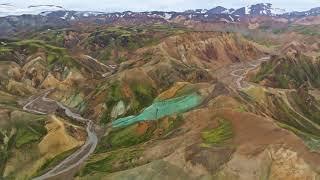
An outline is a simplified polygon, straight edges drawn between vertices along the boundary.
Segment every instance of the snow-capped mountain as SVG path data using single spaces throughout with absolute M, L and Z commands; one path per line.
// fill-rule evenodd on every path
M 240 8 L 235 10 L 233 9 L 228 9 L 227 13 L 228 12 L 231 14 L 240 16 L 244 16 L 248 15 L 253 16 L 275 16 L 280 15 L 286 13 L 286 10 L 278 8 L 273 8 L 271 3 L 260 3 L 258 4 L 257 4 Z
M 159 11 L 145 12 L 130 12 L 132 11 L 109 13 L 105 12 L 83 11 L 68 11 L 61 6 L 51 5 L 36 5 L 30 6 L 26 8 L 19 8 L 9 4 L 0 4 L 0 17 L 11 16 L 16 16 L 26 14 L 39 15 L 46 16 L 59 15 L 63 19 L 74 20 L 78 18 L 93 17 L 100 16 L 113 17 L 120 16 L 118 17 L 131 16 L 136 17 L 142 14 L 155 17 L 161 17 L 164 19 L 168 20 L 177 15 L 188 15 L 188 17 L 213 17 L 213 15 L 222 15 L 245 16 L 301 16 L 320 15 L 320 8 L 315 8 L 308 11 L 300 12 L 286 12 L 286 10 L 272 7 L 272 4 L 268 3 L 260 3 L 253 5 L 236 9 L 230 9 L 220 6 L 210 9 L 203 9 L 189 10 L 182 12 L 163 12 Z
M 130 12 L 132 11 L 121 12 L 107 13 L 103 12 L 81 11 L 67 11 L 63 10 L 53 11 L 46 11 L 39 14 L 43 16 L 59 18 L 70 21 L 93 18 L 97 18 L 99 22 L 108 22 L 116 20 L 120 18 L 141 18 L 146 19 L 151 18 L 162 19 L 168 21 L 174 18 L 179 17 L 183 17 L 189 20 L 219 21 L 230 22 L 236 22 L 240 21 L 240 17 L 245 16 L 275 16 L 280 14 L 286 11 L 282 10 L 273 8 L 271 4 L 265 4 L 262 3 L 254 5 L 237 9 L 228 9 L 222 6 L 218 6 L 209 10 L 205 9 L 188 10 L 183 12 L 164 12 L 160 11 L 142 12 Z
M 278 8 L 273 8 L 271 3 L 262 3 L 258 4 L 252 5 L 248 7 L 246 7 L 246 14 L 252 15 L 255 16 L 260 15 L 268 16 L 272 16 L 284 14 L 286 11 L 286 10 Z
M 320 8 L 314 8 L 308 11 L 298 12 L 286 12 L 283 9 L 273 8 L 271 4 L 262 3 L 236 9 L 230 9 L 220 6 L 210 9 L 203 9 L 189 10 L 182 12 L 168 12 L 160 11 L 134 12 L 130 11 L 120 12 L 114 12 L 110 13 L 106 12 L 84 11 L 77 11 L 67 10 L 60 6 L 52 5 L 44 5 L 30 6 L 26 8 L 18 8 L 9 4 L 0 4 L 0 36 L 3 35 L 13 34 L 23 29 L 39 29 L 44 28 L 67 27 L 75 23 L 84 24 L 82 23 L 107 24 L 117 24 L 132 25 L 154 23 L 188 23 L 187 21 L 216 23 L 230 23 L 239 24 L 248 22 L 248 18 L 261 16 L 266 17 L 272 17 L 271 19 L 278 17 L 285 18 L 291 21 L 298 18 L 303 18 L 311 16 L 320 16 Z
M 313 8 L 307 11 L 297 12 L 297 11 L 285 13 L 284 12 L 283 16 L 288 17 L 299 17 L 314 16 L 319 16 L 320 14 L 320 7 L 316 7 L 318 8 Z
M 282 16 L 286 17 L 291 16 L 311 16 L 320 15 L 320 8 L 314 8 L 308 11 L 300 12 L 286 12 L 286 10 L 272 7 L 272 4 L 268 3 L 261 3 L 253 5 L 236 9 L 230 9 L 220 6 L 215 7 L 211 9 L 203 9 L 189 10 L 182 12 L 164 12 L 160 11 L 142 12 L 130 12 L 132 11 L 108 13 L 106 12 L 84 11 L 71 11 L 67 10 L 60 6 L 52 5 L 36 5 L 30 6 L 26 8 L 19 8 L 14 6 L 10 4 L 0 4 L 0 17 L 11 16 L 17 16 L 26 14 L 37 15 L 52 17 L 58 17 L 62 19 L 69 20 L 78 20 L 84 18 L 96 17 L 103 18 L 107 18 L 140 17 L 144 17 L 161 18 L 165 20 L 169 20 L 177 16 L 184 16 L 190 19 L 208 19 L 212 18 L 216 19 L 220 17 L 217 16 L 226 17 L 230 16 L 233 18 L 227 18 L 231 21 L 236 21 L 237 17 L 248 16 Z

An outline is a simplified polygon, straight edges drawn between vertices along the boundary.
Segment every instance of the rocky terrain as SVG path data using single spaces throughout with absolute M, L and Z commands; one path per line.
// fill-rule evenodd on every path
M 319 156 L 320 140 L 319 118 L 320 112 L 320 69 L 320 52 L 317 8 L 304 12 L 287 12 L 273 8 L 271 4 L 259 4 L 235 10 L 219 7 L 208 10 L 193 10 L 182 12 L 132 12 L 114 13 L 69 11 L 57 6 L 31 6 L 36 9 L 49 8 L 49 11 L 20 15 L 17 10 L 15 16 L 5 16 L 0 19 L 0 61 L 0 179 L 172 179 L 254 180 L 259 179 L 282 180 L 315 180 L 320 178 Z

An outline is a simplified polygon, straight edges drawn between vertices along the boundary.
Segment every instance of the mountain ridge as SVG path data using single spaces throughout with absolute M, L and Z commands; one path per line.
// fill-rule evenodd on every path
M 213 8 L 209 9 L 192 9 L 180 12 L 178 11 L 141 11 L 136 12 L 128 10 L 126 11 L 113 12 L 93 11 L 84 11 L 68 10 L 62 6 L 56 5 L 31 5 L 26 8 L 19 8 L 14 6 L 10 4 L 0 4 L 0 8 L 5 12 L 0 13 L 0 17 L 15 16 L 30 14 L 35 15 L 41 15 L 45 16 L 58 11 L 71 12 L 77 12 L 77 14 L 81 14 L 86 17 L 91 15 L 95 16 L 99 15 L 118 14 L 125 14 L 130 11 L 133 14 L 141 14 L 153 12 L 165 13 L 174 14 L 178 13 L 179 14 L 188 14 L 192 13 L 199 14 L 216 14 L 216 15 L 220 14 L 237 15 L 242 16 L 247 15 L 251 15 L 255 16 L 257 15 L 276 16 L 281 15 L 279 16 L 290 15 L 320 15 L 320 10 L 319 12 L 320 7 L 316 7 L 309 10 L 303 11 L 287 11 L 284 9 L 277 8 L 273 8 L 271 3 L 259 3 L 257 4 L 249 5 L 244 7 L 236 8 L 238 9 L 232 8 L 228 8 L 221 6 L 217 6 Z M 6 12 L 6 8 L 11 11 Z

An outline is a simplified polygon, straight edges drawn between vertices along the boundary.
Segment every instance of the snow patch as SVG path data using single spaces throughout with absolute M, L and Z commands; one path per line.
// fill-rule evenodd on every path
M 220 21 L 223 22 L 230 23 L 230 21 L 228 21 L 228 20 L 224 18 L 220 18 Z
M 229 17 L 230 18 L 233 23 L 234 21 L 234 19 L 230 14 Z
M 202 9 L 201 12 L 203 14 L 207 13 L 208 10 L 206 9 Z
M 250 6 L 246 6 L 245 9 L 245 14 L 248 15 L 251 13 L 251 7 Z
M 283 14 L 287 12 L 285 9 L 276 8 L 272 8 L 271 11 L 271 13 L 275 15 L 279 15 Z
M 172 18 L 172 14 L 168 13 L 165 13 L 164 15 L 164 19 L 168 20 Z
M 60 18 L 62 19 L 66 19 L 68 17 L 69 13 L 70 12 L 66 12 L 64 16 Z
M 230 13 L 228 9 L 225 10 L 220 13 L 225 14 L 229 14 Z

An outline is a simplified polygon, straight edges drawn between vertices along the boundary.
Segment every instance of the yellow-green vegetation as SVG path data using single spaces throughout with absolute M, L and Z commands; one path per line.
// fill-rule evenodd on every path
M 113 60 L 119 62 L 127 61 L 125 56 L 121 56 L 119 52 L 123 52 L 132 51 L 142 47 L 154 44 L 158 42 L 163 38 L 177 33 L 181 33 L 185 31 L 184 29 L 170 25 L 162 25 L 158 24 L 160 25 L 142 26 L 124 27 L 120 26 L 116 26 L 100 29 L 90 34 L 88 38 L 85 42 L 86 49 L 91 49 L 97 45 L 98 45 L 99 49 L 95 49 L 92 55 L 103 61 Z M 115 51 L 118 52 L 116 56 L 114 53 Z
M 195 85 L 190 84 L 188 85 L 187 85 L 177 91 L 173 97 L 170 98 L 179 97 L 186 96 L 195 92 L 197 92 L 197 89 Z
M 56 65 L 66 65 L 71 67 L 74 66 L 78 66 L 78 64 L 74 61 L 65 48 L 63 48 L 51 45 L 46 42 L 41 40 L 30 39 L 28 40 L 24 40 L 7 43 L 4 48 L 13 52 L 14 51 L 20 51 L 24 53 L 26 55 L 31 55 L 35 53 L 40 50 L 44 51 L 45 52 L 47 56 L 47 60 L 49 69 L 51 69 Z
M 46 134 L 46 130 L 43 128 L 44 124 L 30 124 L 28 125 L 24 125 L 20 127 L 20 125 L 18 126 L 17 127 L 18 130 L 16 136 L 16 141 L 15 143 L 17 148 L 19 148 L 24 145 L 32 142 L 39 141 L 41 137 L 45 135 Z
M 156 95 L 156 91 L 151 85 L 147 84 L 136 83 L 132 83 L 131 86 L 131 88 L 133 92 L 135 98 L 132 104 L 133 104 L 133 107 L 131 108 L 127 114 L 128 115 L 135 114 L 142 110 L 142 109 L 146 107 L 152 103 Z
M 7 122 L 11 122 L 6 129 L 1 131 L 5 133 L 3 142 L 7 142 L 8 137 L 10 137 L 10 143 L 5 143 L 6 147 L 7 148 L 1 148 L 7 150 L 0 153 L 6 155 L 6 157 L 1 164 L 2 168 L 1 177 L 5 177 L 5 179 L 29 179 L 33 176 L 38 175 L 48 170 L 56 165 L 73 152 L 78 149 L 82 142 L 74 138 L 71 133 L 67 132 L 64 123 L 60 118 L 53 116 L 45 116 L 13 111 Z M 10 146 L 6 145 L 6 144 L 10 144 Z
M 318 128 L 313 125 L 312 122 L 306 119 L 295 111 L 294 109 L 290 108 L 284 100 L 280 98 L 276 98 L 272 100 L 276 108 L 274 110 L 278 120 L 283 123 L 291 126 L 307 133 L 314 134 L 318 134 Z
M 304 35 L 316 36 L 320 36 L 320 34 L 319 30 L 320 26 L 318 25 L 303 26 L 301 25 L 292 25 L 287 28 L 291 31 L 294 31 Z
M 235 110 L 238 112 L 247 112 L 247 110 L 245 106 L 241 105 Z
M 245 93 L 249 94 L 250 96 L 254 98 L 254 100 L 260 103 L 263 103 L 267 101 L 266 92 L 263 87 L 255 86 L 253 86 L 245 90 Z
M 315 87 L 320 87 L 320 72 L 317 67 L 320 67 L 320 61 L 318 60 L 314 62 L 311 58 L 303 55 L 299 55 L 299 56 L 295 58 L 289 57 L 277 57 L 270 61 L 263 63 L 260 70 L 251 80 L 257 83 L 263 80 L 268 79 L 272 84 L 272 86 L 279 88 L 297 88 L 303 84 L 308 81 Z
M 101 123 L 105 124 L 113 120 L 110 115 L 113 107 L 120 101 L 124 101 L 125 105 L 131 107 L 126 111 L 128 112 L 122 116 L 126 116 L 134 114 L 135 114 L 139 112 L 144 108 L 151 104 L 156 95 L 156 91 L 151 85 L 144 83 L 145 84 L 140 84 L 136 82 L 132 83 L 129 84 L 129 91 L 131 91 L 133 95 L 133 97 L 127 97 L 124 93 L 122 84 L 118 81 L 117 81 L 110 84 L 109 83 L 107 87 L 104 87 L 98 90 L 99 92 L 103 89 L 107 89 L 108 94 L 105 101 L 106 105 L 108 108 L 106 112 L 105 111 L 103 117 L 102 115 Z
M 278 44 L 280 43 L 275 42 L 271 39 L 266 36 L 260 35 L 256 36 L 252 34 L 244 34 L 244 37 L 249 40 L 253 41 L 261 45 L 265 46 L 269 48 L 273 48 L 281 46 Z
M 183 116 L 182 114 L 179 114 L 173 117 L 172 116 L 168 118 L 168 123 L 167 127 L 163 128 L 165 129 L 164 135 L 162 135 L 166 138 L 171 135 L 172 135 L 172 134 L 176 129 L 182 125 L 184 121 Z
M 318 36 L 320 35 L 319 30 L 320 26 L 318 25 L 310 25 L 306 26 L 302 25 L 296 25 L 292 24 L 287 27 L 276 28 L 271 26 L 265 25 L 267 26 L 260 26 L 259 29 L 266 32 L 271 32 L 275 34 L 281 34 L 285 33 L 294 32 L 304 35 L 313 36 Z
M 116 149 L 130 147 L 147 141 L 154 137 L 159 138 L 166 138 L 172 135 L 172 134 L 176 128 L 183 124 L 183 118 L 180 114 L 175 116 L 171 116 L 167 118 L 162 119 L 157 122 L 152 121 L 141 124 L 136 124 L 122 128 L 113 130 L 108 136 L 102 137 L 100 141 L 96 150 L 96 153 L 101 153 Z M 155 132 L 162 131 L 161 135 L 155 133 Z
M 8 71 L 11 69 L 9 68 L 15 65 L 15 63 L 14 62 L 8 61 L 1 61 L 1 58 L 0 60 L 0 79 L 3 81 L 5 81 L 9 79 Z
M 8 106 L 13 107 L 17 107 L 18 105 L 17 101 L 17 97 L 5 92 L 1 91 L 0 92 L 0 105 Z
M 136 147 L 134 148 L 129 148 L 121 149 L 102 154 L 97 154 L 92 156 L 88 161 L 84 168 L 80 171 L 79 176 L 83 176 L 99 172 L 109 173 L 124 170 L 130 168 L 131 168 L 137 165 L 137 161 L 140 157 L 142 155 L 143 149 L 139 148 L 140 147 Z
M 82 112 L 86 107 L 86 101 L 84 101 L 84 99 L 83 95 L 80 91 L 79 89 L 75 89 L 75 92 L 74 92 L 70 95 L 65 98 L 63 103 L 67 105 L 69 107 L 76 109 L 80 112 Z
M 251 80 L 254 82 L 258 82 L 262 81 L 265 77 L 273 72 L 273 68 L 278 64 L 275 63 L 277 63 L 276 61 L 273 61 L 269 62 L 263 63 L 262 62 L 261 67 L 259 71 Z
M 283 95 L 275 94 L 265 91 L 265 101 L 259 103 L 259 100 L 255 99 L 261 106 L 261 110 L 266 109 L 273 114 L 273 118 L 276 119 L 279 125 L 280 126 L 293 132 L 303 139 L 308 146 L 312 149 L 315 150 L 320 148 L 320 138 L 319 134 L 320 130 L 319 128 L 320 116 L 319 106 L 319 102 L 315 101 L 307 92 L 303 93 L 294 92 L 286 92 L 287 95 Z
M 73 149 L 72 149 L 64 152 L 58 155 L 52 159 L 48 159 L 38 170 L 38 172 L 32 177 L 36 177 L 41 175 L 48 171 L 57 165 L 63 160 L 69 156 L 73 153 L 78 149 L 78 147 Z
M 64 37 L 66 33 L 66 32 L 71 31 L 68 29 L 61 29 L 57 30 L 46 30 L 42 32 L 38 32 L 31 36 L 31 38 L 36 39 L 38 39 L 44 41 L 48 43 L 56 46 L 63 47 L 64 43 Z
M 202 146 L 212 146 L 222 145 L 233 137 L 233 133 L 231 123 L 230 121 L 223 119 L 218 119 L 219 123 L 218 127 L 213 129 L 202 132 L 201 136 L 203 140 L 203 142 Z
M 0 127 L 0 177 L 2 177 L 6 166 L 7 160 L 11 157 L 13 152 L 27 152 L 32 150 L 33 145 L 37 144 L 41 139 L 47 132 L 45 127 L 46 116 L 36 115 L 31 114 L 19 111 L 12 110 L 8 109 L 1 109 L 1 119 L 2 123 Z
M 148 140 L 152 137 L 153 133 L 156 128 L 155 124 L 150 124 L 151 126 L 147 128 L 146 132 L 142 133 L 137 132 L 137 129 L 136 131 L 138 125 L 134 125 L 124 128 L 115 130 L 111 132 L 108 136 L 104 136 L 99 143 L 98 148 L 97 146 L 96 152 L 99 153 L 105 152 L 112 149 L 116 149 L 128 147 L 139 144 Z
M 0 54 L 4 54 L 5 53 L 13 51 L 12 50 L 12 49 L 5 47 L 1 47 L 0 50 Z
M 291 131 L 297 135 L 304 140 L 304 143 L 313 151 L 317 152 L 319 150 L 320 146 L 320 140 L 319 136 L 316 136 L 309 133 L 307 133 L 302 130 L 296 128 L 287 124 L 286 124 L 279 122 L 278 125 L 283 128 Z
M 124 98 L 121 92 L 121 87 L 119 82 L 114 82 L 116 83 L 112 83 L 109 87 L 106 87 L 108 94 L 106 98 L 106 102 L 105 103 L 108 108 L 104 113 L 102 117 L 100 122 L 103 124 L 105 124 L 111 121 L 111 115 L 112 107 L 116 105 L 120 100 L 124 99 Z M 104 91 L 103 88 L 101 89 L 97 90 L 99 91 Z
M 8 44 L 6 43 L 2 44 L 0 44 L 0 61 L 8 61 L 12 60 L 10 59 L 12 56 L 13 49 L 11 47 L 5 46 Z

